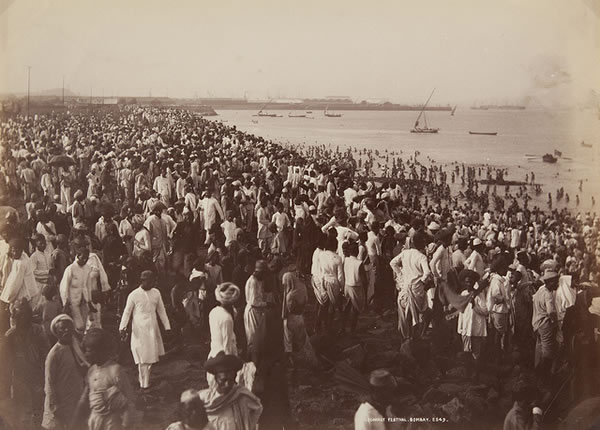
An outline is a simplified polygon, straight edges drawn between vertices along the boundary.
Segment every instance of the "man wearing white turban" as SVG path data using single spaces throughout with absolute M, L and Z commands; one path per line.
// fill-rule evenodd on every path
M 216 287 L 215 292 L 216 299 L 219 305 L 213 308 L 209 314 L 209 323 L 211 338 L 211 349 L 208 358 L 215 357 L 220 351 L 224 351 L 227 355 L 238 355 L 234 325 L 235 310 L 234 305 L 240 297 L 240 289 L 234 284 L 229 282 L 225 282 Z

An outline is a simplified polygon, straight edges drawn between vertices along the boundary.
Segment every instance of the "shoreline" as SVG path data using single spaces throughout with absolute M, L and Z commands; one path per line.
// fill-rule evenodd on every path
M 506 176 L 514 175 L 516 170 L 528 169 L 522 165 L 493 164 L 488 162 L 461 162 L 457 160 L 452 161 L 440 162 L 417 150 L 411 153 L 405 150 L 398 150 L 390 151 L 386 149 L 380 150 L 362 145 L 358 147 L 346 142 L 338 147 L 341 154 L 351 148 L 352 155 L 355 160 L 362 159 L 364 163 L 370 156 L 375 163 L 373 168 L 375 174 L 363 176 L 364 168 L 358 168 L 354 175 L 355 180 L 365 182 L 371 180 L 379 186 L 386 182 L 401 180 L 396 177 L 382 175 L 386 156 L 393 158 L 400 158 L 405 161 L 416 160 L 419 164 L 428 168 L 433 167 L 443 168 L 449 176 L 458 165 L 482 170 L 482 174 L 488 168 L 495 170 L 503 170 Z M 550 191 L 552 195 L 552 208 L 548 207 L 547 197 L 549 192 L 543 188 L 554 185 L 537 181 L 533 183 L 520 180 L 506 180 L 501 183 L 493 179 L 490 181 L 482 175 L 481 179 L 475 179 L 474 182 L 484 187 L 525 187 L 529 190 L 533 190 L 538 186 L 542 187 L 541 193 L 530 192 L 528 206 L 531 211 L 535 206 L 541 211 L 548 213 L 565 210 L 573 215 L 582 214 L 593 214 L 597 212 L 594 207 L 584 204 L 576 205 L 574 195 L 569 203 L 565 203 L 565 199 L 556 200 L 556 190 L 562 186 L 557 182 L 557 188 Z M 324 147 L 332 151 L 336 149 L 333 143 L 308 142 L 310 141 L 294 142 L 280 138 L 266 138 L 264 134 L 255 133 L 258 135 L 304 156 L 307 147 Z M 468 189 L 460 184 L 460 178 L 456 177 L 456 182 L 447 181 L 452 193 L 452 197 L 463 203 L 471 201 L 461 195 Z M 507 203 L 514 198 L 523 206 L 523 196 L 509 195 L 499 192 L 495 195 Z M 238 129 L 242 130 L 238 124 L 228 121 L 229 125 L 235 125 Z M 489 189 L 487 193 L 491 198 L 494 194 Z M 430 197 L 427 193 L 421 198 Z M 216 118 L 212 118 L 213 121 L 221 121 Z M 391 159 L 387 164 L 391 168 Z M 379 161 L 380 167 L 375 166 Z M 589 182 L 585 178 L 582 182 Z

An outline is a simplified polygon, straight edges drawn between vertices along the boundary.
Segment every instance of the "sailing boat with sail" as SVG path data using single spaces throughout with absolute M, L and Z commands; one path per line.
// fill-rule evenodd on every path
M 265 103 L 257 113 L 258 114 L 256 114 L 252 116 L 265 117 L 271 117 L 275 118 L 278 117 L 282 117 L 282 115 L 278 115 L 274 113 L 270 113 L 264 112 L 263 111 L 265 108 L 270 102 L 270 101 L 266 103 Z
M 425 112 L 425 110 L 435 90 L 435 87 L 421 110 L 418 116 L 414 126 L 410 131 L 411 133 L 426 134 L 431 134 L 438 133 L 439 128 L 430 128 L 427 123 Z M 423 116 L 424 127 L 420 127 L 420 120 Z
M 455 105 L 451 112 L 451 116 L 454 116 L 455 114 L 455 110 L 456 112 L 457 105 Z

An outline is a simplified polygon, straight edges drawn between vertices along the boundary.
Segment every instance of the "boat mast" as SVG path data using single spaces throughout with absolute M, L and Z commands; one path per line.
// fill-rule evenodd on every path
M 418 116 L 415 123 L 415 127 L 419 126 L 418 125 L 418 123 L 426 108 L 435 90 L 435 88 L 434 88 L 431 93 L 425 104 L 424 103 L 423 107 Z
M 268 101 L 262 106 L 258 112 L 259 113 L 261 113 L 266 106 L 270 103 L 270 100 Z

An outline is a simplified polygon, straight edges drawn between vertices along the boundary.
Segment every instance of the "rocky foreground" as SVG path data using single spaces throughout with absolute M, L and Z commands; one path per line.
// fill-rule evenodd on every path
M 365 395 L 336 380 L 336 363 L 344 362 L 366 377 L 370 371 L 379 368 L 388 368 L 398 379 L 401 410 L 408 417 L 424 418 L 429 421 L 416 424 L 416 428 L 502 428 L 503 418 L 512 405 L 511 387 L 522 370 L 514 361 L 519 359 L 513 356 L 506 359 L 507 363 L 498 365 L 486 364 L 479 376 L 475 377 L 473 363 L 466 354 L 453 352 L 457 347 L 434 351 L 428 342 L 400 344 L 396 328 L 396 318 L 393 311 L 388 311 L 382 316 L 367 314 L 361 317 L 357 335 L 313 336 L 311 340 L 317 352 L 323 359 L 325 364 L 322 370 L 301 369 L 288 371 L 288 382 L 292 413 L 302 429 L 352 429 L 354 412 Z M 201 388 L 207 385 L 202 365 L 208 353 L 208 342 L 192 340 L 192 344 L 169 354 L 153 368 L 151 390 L 137 401 L 137 429 L 163 429 L 171 422 L 177 420 L 178 399 L 181 392 L 188 387 Z M 561 396 L 553 404 L 553 410 L 561 409 Z M 135 369 L 130 366 L 131 377 L 134 382 L 137 376 Z M 127 345 L 122 345 L 122 354 L 127 356 Z M 307 315 L 314 316 L 314 308 Z

